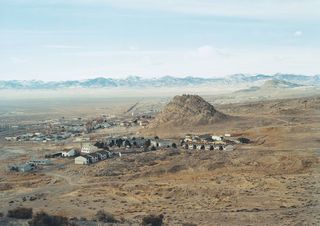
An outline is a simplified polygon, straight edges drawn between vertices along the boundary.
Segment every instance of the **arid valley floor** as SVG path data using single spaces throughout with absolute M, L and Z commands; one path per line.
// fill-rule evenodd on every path
M 5 215 L 7 211 L 19 206 L 32 207 L 34 212 L 43 210 L 51 214 L 73 217 L 91 219 L 97 211 L 102 209 L 111 213 L 125 225 L 139 225 L 143 216 L 150 214 L 163 214 L 165 225 L 320 225 L 320 96 L 266 100 L 236 103 L 215 103 L 215 98 L 211 96 L 203 96 L 207 101 L 211 103 L 221 112 L 234 116 L 233 120 L 198 127 L 172 128 L 155 130 L 136 127 L 125 129 L 102 129 L 90 135 L 92 139 L 112 133 L 130 135 L 138 133 L 147 136 L 157 136 L 176 139 L 188 133 L 200 134 L 207 133 L 216 134 L 239 133 L 251 139 L 251 144 L 238 144 L 233 151 L 194 151 L 181 148 L 161 150 L 124 155 L 120 158 L 109 159 L 90 165 L 75 165 L 73 159 L 58 158 L 53 160 L 54 164 L 37 171 L 28 173 L 12 172 L 7 171 L 7 165 L 25 161 L 36 156 L 43 157 L 45 153 L 56 151 L 74 144 L 66 142 L 59 143 L 9 142 L 0 137 L 0 212 Z M 10 122 L 26 124 L 40 120 L 63 117 L 88 117 L 103 114 L 121 114 L 138 100 L 134 98 L 124 98 L 118 101 L 108 101 L 104 99 L 68 102 L 53 101 L 48 104 L 43 103 L 28 109 L 27 104 L 19 103 L 19 110 L 8 104 L 3 107 L 0 120 Z M 144 98 L 136 110 L 154 109 L 160 110 L 171 97 L 165 98 Z M 22 220 L 10 224 L 14 225 L 26 223 Z M 4 225 L 10 223 L 2 221 Z

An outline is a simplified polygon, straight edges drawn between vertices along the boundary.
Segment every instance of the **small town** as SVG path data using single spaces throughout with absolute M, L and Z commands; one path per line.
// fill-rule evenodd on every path
M 27 172 L 39 170 L 39 166 L 52 165 L 55 158 L 61 158 L 74 159 L 74 164 L 81 165 L 87 165 L 92 164 L 112 158 L 120 157 L 123 155 L 131 155 L 143 152 L 155 151 L 159 151 L 167 149 L 174 149 L 181 148 L 188 151 L 233 151 L 237 145 L 250 143 L 250 139 L 243 137 L 238 134 L 212 135 L 207 134 L 197 135 L 187 134 L 185 137 L 177 140 L 161 139 L 157 136 L 152 138 L 136 137 L 109 137 L 95 141 L 85 143 L 81 141 L 79 149 L 73 148 L 59 152 L 47 153 L 43 156 L 45 159 L 33 159 L 24 163 L 13 165 L 8 166 L 9 171 Z

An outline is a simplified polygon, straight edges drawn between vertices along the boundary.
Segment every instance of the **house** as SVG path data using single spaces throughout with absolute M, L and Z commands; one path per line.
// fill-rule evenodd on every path
M 77 152 L 73 149 L 72 149 L 68 151 L 63 151 L 62 153 L 62 157 L 73 157 L 77 155 Z
M 105 141 L 98 141 L 93 145 L 100 149 L 108 150 L 110 148 L 108 146 L 110 145 Z
M 227 142 L 220 140 L 222 141 L 215 141 L 214 144 L 217 145 L 225 145 L 226 143 Z
M 148 125 L 150 123 L 146 120 L 141 120 L 138 122 L 141 127 L 144 127 Z
M 196 144 L 196 149 L 199 150 L 204 150 L 205 148 L 206 147 L 202 144 L 198 144 L 197 146 Z
M 227 151 L 233 151 L 234 149 L 235 148 L 231 145 L 228 145 L 224 147 L 224 150 Z
M 214 150 L 214 146 L 212 145 L 207 145 L 209 144 L 205 145 L 205 150 Z
M 103 151 L 99 151 L 94 154 L 97 154 L 98 155 L 100 160 L 104 160 L 110 157 L 110 152 L 102 150 Z
M 159 145 L 158 140 L 151 140 L 151 146 L 158 147 L 159 147 Z
M 27 164 L 36 165 L 47 165 L 52 164 L 51 160 L 47 159 L 34 159 L 36 160 L 31 160 L 28 162 L 27 163 Z
M 131 148 L 132 145 L 130 141 L 131 140 L 125 139 L 123 142 L 122 146 L 126 148 Z
M 45 158 L 56 158 L 62 156 L 62 152 L 56 152 L 58 153 L 53 153 L 47 154 L 46 153 Z
M 250 139 L 244 137 L 240 137 L 239 139 L 238 137 L 238 141 L 243 144 L 247 144 L 250 143 Z
M 223 137 L 221 136 L 212 135 L 214 136 L 210 137 L 215 141 L 222 141 Z
M 88 165 L 90 162 L 90 157 L 86 156 L 79 156 L 75 158 L 75 164 L 84 165 Z
M 192 138 L 192 142 L 196 142 L 194 143 L 199 142 L 202 140 L 198 137 L 200 136 L 193 136 Z
M 99 155 L 96 153 L 92 153 L 87 155 L 90 159 L 89 162 L 91 163 L 95 163 L 99 161 Z
M 132 138 L 131 140 L 131 144 L 136 147 L 143 147 L 144 144 L 146 140 L 141 138 Z
M 28 163 L 24 163 L 26 164 L 16 165 L 9 165 L 8 168 L 9 171 L 27 172 L 29 172 L 33 170 L 34 168 L 34 166 Z
M 89 143 L 85 143 L 87 144 L 83 144 L 81 148 L 81 152 L 84 153 L 85 153 L 89 154 L 94 152 L 98 150 L 98 148 L 93 145 Z
M 210 134 L 206 134 L 204 135 L 200 135 L 199 137 L 201 141 L 201 142 L 206 143 L 212 142 L 213 141 L 212 136 L 208 135 Z
M 33 166 L 30 164 L 27 163 L 25 164 L 20 165 L 17 167 L 19 172 L 28 172 L 33 170 Z
M 151 140 L 151 146 L 157 147 L 161 147 L 165 148 L 168 147 L 172 147 L 173 142 L 172 142 L 168 140 L 167 140 L 153 139 L 155 140 Z
M 17 139 L 17 137 L 5 137 L 5 140 L 8 141 L 16 141 Z
M 187 134 L 185 137 L 184 141 L 187 142 L 192 142 L 192 135 L 191 134 Z
M 168 140 L 159 140 L 158 143 L 159 147 L 172 147 L 173 142 Z

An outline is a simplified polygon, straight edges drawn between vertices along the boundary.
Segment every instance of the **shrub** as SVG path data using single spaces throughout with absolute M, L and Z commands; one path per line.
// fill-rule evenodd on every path
M 11 218 L 24 219 L 28 219 L 32 218 L 32 208 L 18 207 L 12 210 L 9 210 L 7 216 Z
M 163 224 L 163 220 L 164 216 L 161 214 L 157 216 L 155 215 L 151 215 L 145 216 L 142 220 L 142 225 L 145 226 L 162 226 Z
M 101 221 L 99 222 L 112 223 L 116 223 L 118 222 L 112 214 L 108 212 L 106 212 L 103 210 L 99 210 L 96 214 L 94 220 Z
M 58 216 L 52 216 L 42 211 L 36 214 L 29 223 L 30 226 L 71 226 L 75 224 L 70 223 L 66 217 Z

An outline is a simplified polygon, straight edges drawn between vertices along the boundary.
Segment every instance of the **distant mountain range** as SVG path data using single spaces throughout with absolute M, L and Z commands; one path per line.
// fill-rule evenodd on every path
M 269 80 L 280 81 L 280 83 L 303 85 L 320 86 L 320 75 L 311 76 L 287 74 L 280 74 L 270 75 L 260 74 L 254 75 L 236 74 L 231 76 L 206 78 L 202 77 L 193 77 L 191 76 L 182 78 L 178 77 L 166 76 L 158 78 L 152 78 L 150 79 L 137 76 L 132 76 L 122 79 L 107 78 L 101 77 L 92 79 L 82 80 L 58 81 L 53 81 L 47 82 L 36 80 L 12 80 L 0 81 L 0 89 L 51 89 L 74 88 L 103 88 L 126 87 L 138 88 L 153 87 L 173 87 L 196 86 L 200 86 L 209 85 L 215 87 L 223 85 L 226 86 L 231 86 L 248 85 L 246 86 L 260 85 Z
M 280 90 L 287 89 L 301 87 L 306 86 L 303 84 L 299 84 L 277 79 L 273 78 L 273 79 L 265 81 L 261 86 L 252 86 L 246 89 L 242 89 L 235 92 L 235 93 L 252 92 L 264 91 L 268 92 L 273 90 L 276 89 L 282 89 Z

